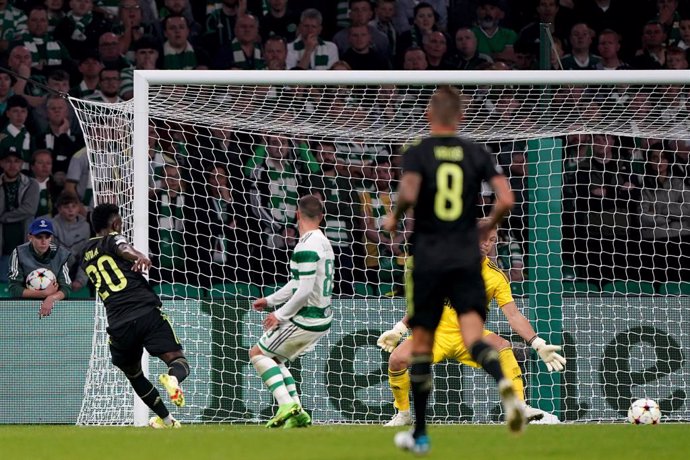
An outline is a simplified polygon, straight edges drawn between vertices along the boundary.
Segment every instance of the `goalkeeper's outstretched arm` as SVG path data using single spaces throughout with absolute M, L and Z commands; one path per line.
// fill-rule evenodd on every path
M 517 333 L 538 353 L 540 357 L 545 363 L 549 371 L 561 371 L 565 368 L 566 360 L 564 357 L 557 353 L 562 348 L 559 346 L 547 344 L 545 340 L 539 337 L 527 319 L 518 309 L 515 302 L 510 302 L 500 307 L 508 320 L 511 329 Z

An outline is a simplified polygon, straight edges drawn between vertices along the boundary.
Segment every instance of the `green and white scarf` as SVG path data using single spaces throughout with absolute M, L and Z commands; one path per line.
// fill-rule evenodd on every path
M 319 51 L 323 51 L 325 42 L 320 38 L 318 38 L 318 45 L 315 51 L 314 62 L 314 68 L 318 68 L 320 67 L 324 68 L 328 65 L 329 59 L 328 54 L 319 54 Z M 305 47 L 303 40 L 300 38 L 294 42 L 294 50 L 298 52 L 303 51 Z
M 73 40 L 80 41 L 85 41 L 87 38 L 85 33 L 87 26 L 92 22 L 93 18 L 92 13 L 88 13 L 84 16 L 80 17 L 74 15 L 72 11 L 67 12 L 67 17 L 74 23 L 75 27 L 71 37 Z
M 22 37 L 24 44 L 31 53 L 32 61 L 32 67 L 40 67 L 41 64 L 49 66 L 58 66 L 63 64 L 63 50 L 60 44 L 49 35 L 45 35 L 40 37 L 29 34 L 27 34 Z
M 48 188 L 48 183 L 50 179 L 48 178 L 41 182 L 38 182 L 39 190 L 39 200 L 38 207 L 36 213 L 36 217 L 42 217 L 51 218 L 52 215 L 53 203 L 52 197 Z
M 4 40 L 11 41 L 27 32 L 27 17 L 23 11 L 8 4 L 3 11 L 0 11 L 0 39 Z
M 339 29 L 349 27 L 350 23 L 349 12 L 349 1 L 345 0 L 339 0 L 336 5 L 336 17 L 337 25 Z
M 231 43 L 233 54 L 234 67 L 237 67 L 246 70 L 254 69 L 259 70 L 265 69 L 266 65 L 262 53 L 260 43 L 254 43 L 253 56 L 251 63 L 247 58 L 239 41 L 235 37 Z
M 159 266 L 166 268 L 174 268 L 177 263 L 184 257 L 183 248 L 182 225 L 183 219 L 184 195 L 179 191 L 176 196 L 172 197 L 166 192 L 162 192 L 159 196 L 158 215 L 159 259 Z

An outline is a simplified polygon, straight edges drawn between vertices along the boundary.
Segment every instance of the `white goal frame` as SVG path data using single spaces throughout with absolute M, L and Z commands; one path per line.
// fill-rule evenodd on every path
M 643 70 L 545 71 L 322 71 L 259 71 L 165 70 L 135 70 L 134 74 L 133 181 L 134 194 L 133 207 L 133 221 L 140 224 L 133 227 L 133 244 L 143 252 L 148 253 L 148 225 L 149 211 L 148 206 L 149 170 L 148 165 L 149 87 L 156 84 L 183 85 L 191 84 L 204 85 L 410 85 L 437 85 L 442 84 L 465 85 L 628 85 L 690 85 L 690 70 L 674 70 L 652 71 Z M 147 424 L 149 409 L 136 397 L 134 412 L 134 424 L 138 426 Z M 144 355 L 142 366 L 148 374 L 148 356 Z

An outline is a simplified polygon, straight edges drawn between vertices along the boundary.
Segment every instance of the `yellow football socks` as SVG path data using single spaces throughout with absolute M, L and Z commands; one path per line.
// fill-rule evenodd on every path
M 394 398 L 394 406 L 400 411 L 410 411 L 410 399 L 409 394 L 411 386 L 409 374 L 407 369 L 396 371 L 389 370 L 388 369 L 389 382 Z
M 499 351 L 499 359 L 504 376 L 512 382 L 516 395 L 523 401 L 525 400 L 524 389 L 524 383 L 523 383 L 521 370 L 513 352 L 512 348 L 505 348 Z

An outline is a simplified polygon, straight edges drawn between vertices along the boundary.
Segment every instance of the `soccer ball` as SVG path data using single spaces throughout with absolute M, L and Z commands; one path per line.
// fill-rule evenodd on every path
M 644 398 L 634 401 L 628 411 L 628 420 L 633 424 L 640 425 L 659 424 L 661 417 L 661 412 L 657 403 L 653 400 Z
M 54 273 L 49 269 L 45 268 L 38 268 L 33 271 L 27 276 L 26 281 L 26 287 L 31 290 L 39 291 L 47 289 L 48 287 L 56 281 L 56 277 Z

